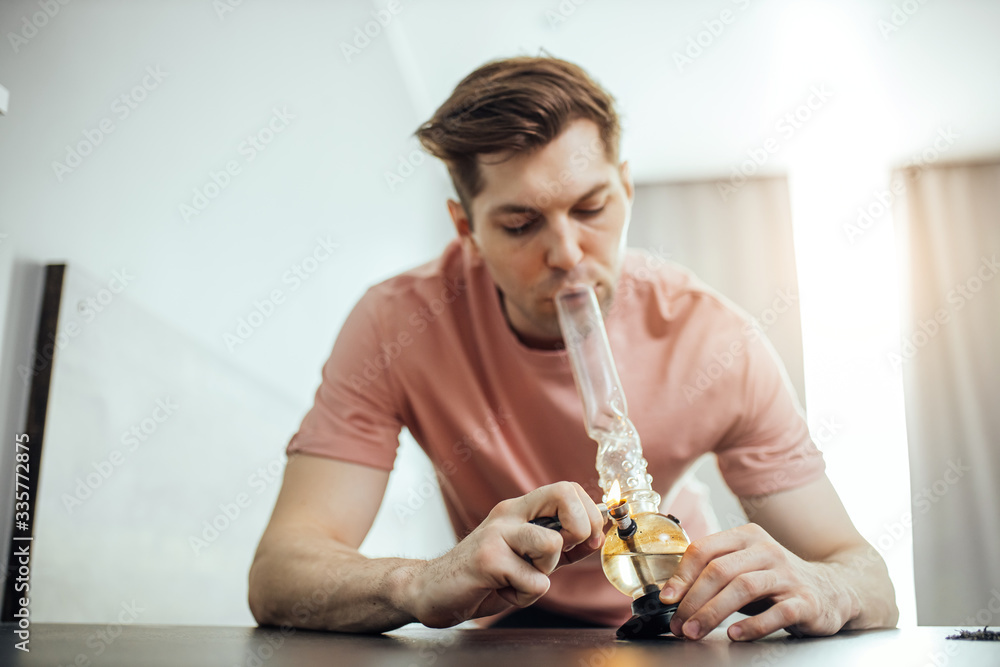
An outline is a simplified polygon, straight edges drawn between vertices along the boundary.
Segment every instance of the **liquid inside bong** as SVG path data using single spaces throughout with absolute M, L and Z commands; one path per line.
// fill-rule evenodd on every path
M 641 594 L 644 583 L 640 581 L 636 566 L 636 559 L 643 559 L 646 565 L 645 571 L 650 573 L 657 588 L 661 588 L 674 573 L 681 559 L 682 554 L 652 554 L 622 553 L 618 554 L 603 556 L 603 565 L 607 577 L 616 588 L 633 596 Z

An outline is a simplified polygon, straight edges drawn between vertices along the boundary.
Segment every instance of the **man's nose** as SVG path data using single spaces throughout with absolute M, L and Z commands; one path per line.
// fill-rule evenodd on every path
M 585 256 L 580 246 L 579 231 L 571 221 L 563 217 L 562 219 L 553 221 L 548 230 L 547 262 L 550 267 L 568 271 L 575 267 Z

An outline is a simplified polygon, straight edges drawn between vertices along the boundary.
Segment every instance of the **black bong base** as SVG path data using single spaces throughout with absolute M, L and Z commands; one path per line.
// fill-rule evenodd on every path
M 641 596 L 632 602 L 633 616 L 617 630 L 616 637 L 623 640 L 652 638 L 670 632 L 670 621 L 678 608 L 677 604 L 666 605 L 659 600 L 659 590 Z

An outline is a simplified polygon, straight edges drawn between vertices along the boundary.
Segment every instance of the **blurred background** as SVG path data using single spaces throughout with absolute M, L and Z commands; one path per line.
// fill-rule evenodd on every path
M 908 0 L 670 2 L 587 0 L 533 2 L 233 0 L 115 1 L 10 0 L 0 4 L 0 409 L 5 452 L 0 459 L 0 522 L 5 549 L 13 527 L 14 436 L 23 432 L 31 381 L 51 371 L 52 381 L 33 530 L 32 619 L 110 623 L 132 602 L 142 623 L 250 624 L 245 577 L 279 487 L 285 446 L 309 407 L 340 324 L 367 286 L 436 257 L 454 233 L 444 203 L 453 192 L 444 167 L 422 152 L 412 134 L 469 71 L 495 57 L 547 54 L 579 63 L 617 99 L 623 123 L 622 158 L 629 160 L 638 187 L 629 244 L 689 267 L 759 320 L 784 360 L 832 479 L 857 526 L 890 566 L 904 624 L 995 624 L 1000 614 L 1000 422 L 996 412 L 1000 221 L 1000 4 L 986 0 L 939 3 Z M 434 556 L 453 543 L 431 466 L 405 431 L 390 488 L 364 553 Z M 34 351 L 45 264 L 66 263 L 58 333 Z M 746 521 L 708 458 L 690 470 L 690 484 L 712 496 L 720 529 Z

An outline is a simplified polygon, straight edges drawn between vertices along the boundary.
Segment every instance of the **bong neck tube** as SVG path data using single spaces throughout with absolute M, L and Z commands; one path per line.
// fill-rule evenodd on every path
M 597 433 L 611 433 L 615 431 L 617 420 L 627 416 L 627 402 L 622 390 L 594 290 L 585 284 L 575 284 L 563 289 L 555 297 L 563 340 L 570 357 L 574 379 L 584 407 L 584 418 L 587 434 L 597 440 Z
M 646 471 L 647 463 L 643 456 L 639 436 L 628 416 L 627 403 L 612 355 L 604 323 L 595 292 L 589 284 L 569 284 L 557 293 L 555 300 L 562 336 L 570 358 L 574 380 L 583 404 L 584 420 L 587 434 L 598 443 L 597 468 L 605 502 L 615 479 L 619 482 L 623 497 L 629 501 L 634 513 L 658 511 L 660 497 L 651 487 L 652 478 Z

